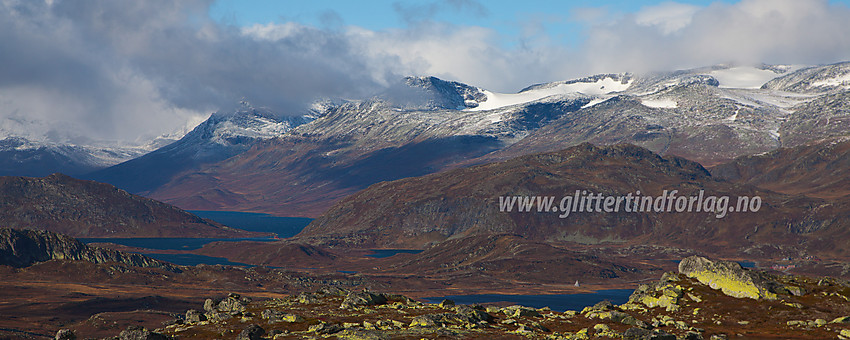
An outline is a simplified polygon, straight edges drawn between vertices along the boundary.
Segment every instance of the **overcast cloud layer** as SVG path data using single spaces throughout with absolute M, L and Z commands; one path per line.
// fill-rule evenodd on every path
M 320 29 L 293 23 L 232 27 L 208 19 L 209 1 L 56 1 L 51 4 L 32 1 L 0 0 L 0 139 L 10 135 L 85 143 L 85 139 L 137 142 L 193 124 L 220 108 L 230 107 L 243 98 L 286 115 L 302 115 L 307 102 L 324 97 L 360 98 L 405 75 L 433 75 L 499 91 L 515 91 L 533 83 L 567 79 L 602 72 L 640 72 L 695 67 L 729 62 L 819 64 L 850 60 L 850 9 L 818 0 L 749 0 L 734 5 L 718 4 L 702 7 L 669 2 L 630 14 L 614 13 L 601 9 L 589 9 L 563 14 L 563 20 L 575 20 L 586 25 L 587 41 L 578 48 L 568 49 L 544 31 L 534 30 L 534 22 L 521 40 L 507 43 L 492 29 L 434 22 L 434 11 L 448 9 L 487 15 L 486 5 L 469 1 L 437 3 L 419 17 L 408 7 L 398 5 L 399 15 L 410 24 L 404 28 L 376 32 L 338 22 L 332 12 L 325 14 L 335 23 Z

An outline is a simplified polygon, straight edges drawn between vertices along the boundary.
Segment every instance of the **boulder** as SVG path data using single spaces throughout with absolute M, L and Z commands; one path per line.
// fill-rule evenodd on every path
M 480 309 L 464 305 L 455 307 L 455 313 L 464 317 L 476 323 L 482 321 L 489 322 L 493 320 L 493 317 L 485 311 Z
M 168 340 L 171 338 L 159 333 L 153 332 L 143 327 L 139 326 L 130 326 L 119 334 L 118 339 L 121 340 Z
M 630 328 L 623 333 L 622 336 L 624 340 L 676 340 L 675 336 L 662 331 L 651 331 L 646 329 L 640 328 Z
M 252 324 L 246 328 L 237 336 L 236 340 L 261 340 L 263 335 L 265 335 L 265 330 L 258 325 Z
M 771 284 L 758 273 L 744 268 L 739 263 L 728 261 L 713 261 L 704 257 L 696 256 L 692 256 L 684 259 L 679 263 L 679 272 L 715 289 L 721 290 L 724 294 L 739 298 L 768 299 L 772 300 L 777 298 L 777 294 L 771 291 Z
M 340 307 L 345 308 L 364 306 L 378 305 L 387 303 L 387 298 L 382 294 L 374 294 L 367 291 L 361 292 L 351 292 L 347 294 L 345 298 Z
M 222 313 L 227 313 L 232 315 L 236 315 L 242 313 L 246 310 L 246 306 L 250 303 L 250 299 L 242 297 L 238 294 L 230 293 L 228 297 L 219 302 L 216 307 L 217 310 Z
M 319 324 L 313 325 L 308 328 L 308 332 L 314 332 L 318 334 L 335 334 L 345 329 L 340 324 L 333 324 L 321 323 Z
M 57 340 L 76 340 L 77 337 L 73 331 L 69 329 L 60 329 L 56 334 L 54 339 Z
M 287 313 L 277 310 L 271 309 L 267 309 L 262 311 L 261 316 L 263 319 L 268 320 L 269 323 L 277 323 L 286 322 L 290 323 L 301 322 L 305 321 L 302 317 L 294 314 Z
M 426 315 L 421 315 L 414 317 L 409 327 L 438 327 L 442 326 L 442 316 L 438 314 L 424 314 Z
M 199 311 L 192 309 L 193 310 L 188 310 L 185 315 L 185 322 L 190 323 L 196 323 L 207 320 L 207 317 Z

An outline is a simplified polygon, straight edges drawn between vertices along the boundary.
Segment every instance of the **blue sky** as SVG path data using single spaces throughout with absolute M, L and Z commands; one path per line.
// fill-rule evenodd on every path
M 555 38 L 559 42 L 575 48 L 586 38 L 587 22 L 581 20 L 582 13 L 589 10 L 603 10 L 607 15 L 618 16 L 635 13 L 646 7 L 668 3 L 672 1 L 632 0 L 575 0 L 571 1 L 537 0 L 514 1 L 498 0 L 477 2 L 464 0 L 448 1 L 421 1 L 377 0 L 360 1 L 336 0 L 297 1 L 266 0 L 216 0 L 210 9 L 209 15 L 213 19 L 223 23 L 239 26 L 248 26 L 256 24 L 295 22 L 319 28 L 336 28 L 341 25 L 353 25 L 376 31 L 407 28 L 412 24 L 410 19 L 444 22 L 459 26 L 477 26 L 489 28 L 499 33 L 503 44 L 510 45 L 516 43 L 530 26 Z M 739 3 L 734 0 L 679 0 L 675 3 L 705 7 L 714 5 Z M 831 0 L 830 3 L 847 6 L 850 0 Z
M 581 41 L 585 24 L 577 18 L 579 12 L 588 9 L 602 9 L 614 15 L 638 12 L 642 7 L 662 3 L 666 1 L 610 0 L 589 0 L 561 1 L 545 0 L 507 1 L 503 0 L 478 2 L 468 1 L 410 1 L 388 0 L 352 1 L 338 0 L 296 1 L 263 0 L 243 1 L 237 0 L 216 0 L 210 10 L 210 18 L 224 23 L 239 26 L 274 23 L 296 22 L 313 27 L 330 28 L 340 25 L 353 25 L 376 31 L 410 27 L 410 14 L 418 15 L 415 20 L 429 20 L 449 23 L 459 26 L 481 26 L 497 31 L 507 44 L 515 43 L 522 34 L 524 28 L 534 24 L 564 43 L 574 46 Z M 721 1 L 685 0 L 678 3 L 706 6 L 712 3 L 735 3 L 730 0 Z

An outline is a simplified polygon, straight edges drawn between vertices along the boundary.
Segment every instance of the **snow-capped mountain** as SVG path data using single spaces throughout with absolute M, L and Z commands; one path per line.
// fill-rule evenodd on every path
M 33 176 L 40 177 L 59 172 L 71 175 L 80 175 L 133 159 L 173 141 L 164 136 L 143 145 L 123 145 L 119 143 L 94 143 L 87 145 L 68 143 L 59 143 L 42 140 L 35 140 L 20 136 L 8 135 L 0 141 L 0 175 L 13 176 Z
M 206 120 L 180 139 L 142 156 L 87 175 L 86 177 L 115 185 L 132 192 L 144 192 L 165 183 L 178 173 L 195 169 L 204 164 L 216 163 L 246 151 L 259 141 L 280 136 L 297 126 L 308 122 L 322 114 L 323 107 L 319 102 L 308 114 L 292 117 L 281 117 L 264 108 L 256 108 L 243 101 L 237 108 L 231 111 L 221 111 L 214 113 Z
M 185 208 L 260 211 L 293 216 L 315 216 L 337 200 L 377 182 L 415 176 L 532 153 L 558 150 L 584 142 L 607 144 L 629 142 L 659 153 L 678 155 L 711 165 L 741 156 L 756 154 L 814 139 L 850 133 L 850 122 L 843 118 L 850 103 L 850 92 L 841 85 L 847 63 L 812 68 L 793 65 L 726 65 L 654 74 L 607 74 L 530 86 L 514 94 L 499 93 L 465 84 L 428 77 L 409 77 L 373 98 L 328 106 L 325 115 L 223 162 L 172 179 L 150 192 L 151 196 Z M 785 84 L 805 83 L 810 84 L 833 84 L 837 86 L 812 85 L 817 91 L 797 91 Z

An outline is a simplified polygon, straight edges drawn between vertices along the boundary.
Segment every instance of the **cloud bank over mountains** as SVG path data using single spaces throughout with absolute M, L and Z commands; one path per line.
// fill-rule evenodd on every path
M 668 2 L 646 7 L 635 13 L 618 13 L 602 7 L 554 15 L 581 24 L 585 35 L 577 47 L 564 44 L 554 33 L 539 30 L 516 41 L 508 41 L 493 28 L 458 25 L 439 21 L 437 12 L 455 8 L 487 16 L 487 2 L 436 2 L 417 18 L 410 6 L 398 5 L 397 11 L 408 26 L 377 31 L 346 24 L 330 13 L 326 13 L 336 24 L 316 28 L 293 22 L 236 27 L 209 18 L 210 1 L 30 1 L 0 0 L 0 108 L 0 138 L 15 134 L 61 142 L 85 143 L 88 139 L 136 142 L 193 125 L 216 109 L 229 107 L 242 98 L 285 115 L 300 115 L 311 100 L 327 97 L 358 98 L 369 95 L 405 75 L 432 75 L 501 91 L 515 91 L 530 84 L 605 72 L 666 70 L 731 62 L 821 64 L 850 59 L 850 8 L 820 0 L 750 0 L 733 4 L 717 3 L 705 7 Z

